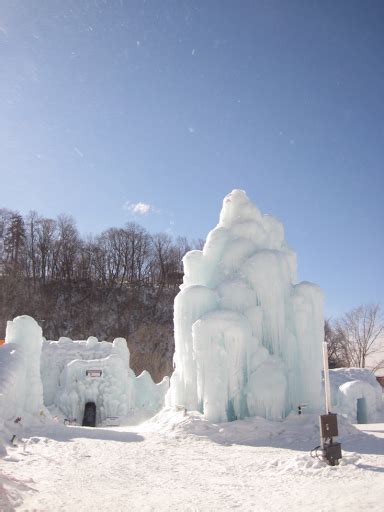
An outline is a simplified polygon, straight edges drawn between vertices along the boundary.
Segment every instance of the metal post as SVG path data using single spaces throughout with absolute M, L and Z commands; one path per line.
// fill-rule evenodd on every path
M 327 342 L 323 342 L 323 358 L 324 378 L 324 382 L 325 402 L 326 414 L 329 414 L 331 409 L 331 396 L 329 376 L 328 357 L 328 347 Z
M 328 359 L 328 346 L 326 342 L 323 342 L 323 357 L 324 379 L 324 389 L 326 414 L 320 416 L 320 442 L 324 459 L 330 466 L 338 465 L 339 461 L 342 457 L 341 444 L 333 439 L 338 436 L 337 414 L 331 413 L 331 398 L 329 374 Z

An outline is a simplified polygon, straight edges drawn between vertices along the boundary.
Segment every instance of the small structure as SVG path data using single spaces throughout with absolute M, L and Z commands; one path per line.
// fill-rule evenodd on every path
M 104 341 L 99 342 L 96 337 L 90 337 L 86 340 L 74 341 L 68 338 L 61 338 L 57 341 L 44 341 L 42 350 L 41 365 L 41 373 L 44 395 L 44 402 L 47 407 L 55 405 L 69 418 L 77 418 L 79 422 L 91 426 L 99 425 L 113 418 L 115 423 L 119 424 L 119 418 L 133 415 L 139 411 L 149 416 L 154 414 L 160 410 L 164 402 L 164 396 L 169 386 L 167 377 L 161 383 L 155 384 L 147 371 L 136 377 L 130 366 L 130 355 L 126 341 L 122 338 L 117 338 L 111 343 Z M 94 425 L 91 413 L 94 409 Z
M 68 416 L 76 418 L 84 417 L 83 426 L 85 421 L 88 427 L 104 422 L 108 416 L 126 417 L 134 407 L 134 374 L 124 363 L 117 353 L 112 353 L 107 357 L 99 359 L 85 360 L 76 359 L 68 363 L 60 375 L 59 384 L 55 398 L 56 405 Z
M 332 391 L 332 402 L 333 408 L 353 423 L 370 423 L 375 421 L 383 407 L 382 390 L 373 373 L 369 369 L 355 368 L 342 368 L 330 370 L 330 379 Z
M 158 384 L 154 383 L 149 373 L 145 371 L 137 377 L 129 365 L 129 350 L 125 339 L 117 338 L 111 343 L 104 341 L 99 342 L 96 337 L 90 337 L 86 340 L 73 341 L 68 338 L 61 338 L 57 341 L 46 341 L 43 337 L 41 328 L 34 319 L 28 316 L 20 316 L 7 323 L 6 343 L 0 347 L 0 431 L 5 422 L 10 422 L 19 417 L 28 418 L 28 420 L 41 422 L 45 416 L 50 417 L 49 407 L 58 408 L 65 418 L 65 424 L 83 424 L 89 426 L 99 425 L 106 422 L 118 425 L 121 418 L 132 418 L 138 414 L 142 420 L 155 414 L 163 407 L 165 394 L 169 387 L 169 380 L 167 376 Z

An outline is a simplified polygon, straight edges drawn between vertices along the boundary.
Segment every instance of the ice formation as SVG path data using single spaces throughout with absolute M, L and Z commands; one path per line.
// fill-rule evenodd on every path
M 224 421 L 247 416 L 260 416 L 276 421 L 303 403 L 314 410 L 320 406 L 323 327 L 323 297 L 319 287 L 307 282 L 297 283 L 296 270 L 296 255 L 285 242 L 283 225 L 274 217 L 262 214 L 242 190 L 233 190 L 224 200 L 219 223 L 208 235 L 203 251 L 191 251 L 184 256 L 184 282 L 175 300 L 174 318 L 175 336 L 175 370 L 166 400 L 169 405 L 184 405 L 187 409 L 199 410 L 211 421 Z
M 333 412 L 338 412 L 354 423 L 358 422 L 365 423 L 373 422 L 379 417 L 383 407 L 382 389 L 371 370 L 359 368 L 341 368 L 339 369 L 330 370 L 330 376 L 331 392 Z
M 112 355 L 117 355 L 121 361 L 123 367 L 130 376 L 134 375 L 129 366 L 129 351 L 125 340 L 120 338 L 115 339 L 112 344 L 105 341 L 98 342 L 96 337 L 91 336 L 86 340 L 73 341 L 70 338 L 62 337 L 57 341 L 44 341 L 43 346 L 41 360 L 41 374 L 44 385 L 44 402 L 46 406 L 53 405 L 56 401 L 56 396 L 59 391 L 60 384 L 62 385 L 64 380 L 69 380 L 60 376 L 69 364 L 76 360 L 83 361 L 88 361 L 105 359 Z M 97 362 L 90 363 L 90 368 L 98 366 Z M 84 375 L 85 377 L 86 368 L 84 368 Z
M 25 359 L 21 349 L 13 344 L 6 344 L 0 347 L 0 432 L 5 422 L 20 415 L 23 410 L 25 399 L 26 384 L 25 381 Z
M 20 430 L 20 424 L 14 420 L 22 416 L 28 422 L 39 421 L 44 413 L 42 384 L 40 377 L 40 356 L 43 339 L 41 329 L 33 319 L 27 316 L 20 316 L 7 324 L 6 335 L 6 343 L 0 347 L 0 455 L 7 453 L 1 439 L 9 438 Z
M 18 381 L 14 389 L 15 393 L 20 393 L 19 402 L 22 409 L 31 414 L 36 414 L 43 408 L 43 391 L 40 373 L 40 362 L 43 339 L 41 328 L 33 318 L 23 315 L 16 318 L 12 321 L 7 322 L 6 335 L 6 348 L 13 346 L 20 356 L 19 371 L 17 377 Z M 12 355 L 12 348 L 10 353 Z
M 158 385 L 153 382 L 148 372 L 143 372 L 138 378 L 130 368 L 130 355 L 125 338 L 117 338 L 111 343 L 104 341 L 100 342 L 94 337 L 90 337 L 86 340 L 74 341 L 68 338 L 61 338 L 57 341 L 47 341 L 43 343 L 41 366 L 41 373 L 44 386 L 44 396 L 45 406 L 57 405 L 67 417 L 79 420 L 82 416 L 85 403 L 92 402 L 96 403 L 97 423 L 101 423 L 109 417 L 125 417 L 132 413 L 139 411 L 144 411 L 149 414 L 155 413 L 163 406 L 165 393 L 169 386 L 167 377 Z M 96 376 L 99 371 L 100 377 Z
M 164 403 L 164 397 L 169 385 L 169 380 L 166 376 L 159 385 L 153 382 L 148 372 L 143 372 L 138 378 L 129 367 L 129 352 L 125 338 L 116 338 L 113 343 L 100 342 L 93 336 L 87 340 L 73 341 L 68 338 L 61 338 L 57 341 L 44 341 L 41 329 L 35 320 L 28 316 L 20 316 L 7 323 L 6 344 L 0 347 L 0 433 L 15 428 L 14 420 L 22 416 L 23 424 L 43 421 L 49 414 L 46 407 L 57 406 L 67 418 L 75 419 L 81 424 L 86 402 L 95 402 L 97 415 L 96 420 L 98 424 L 111 417 L 119 417 L 136 416 L 144 418 L 158 412 Z

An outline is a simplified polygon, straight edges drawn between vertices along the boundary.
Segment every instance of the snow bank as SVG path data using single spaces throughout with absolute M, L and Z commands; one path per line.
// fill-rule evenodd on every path
M 186 254 L 183 260 L 185 276 L 181 290 L 175 300 L 174 318 L 175 332 L 175 368 L 166 402 L 170 405 L 182 405 L 191 410 L 199 410 L 212 421 L 223 421 L 257 415 L 274 420 L 281 419 L 303 402 L 313 409 L 320 407 L 321 387 L 321 352 L 323 333 L 322 293 L 318 287 L 310 283 L 296 283 L 296 257 L 285 242 L 283 225 L 276 219 L 268 215 L 263 215 L 241 190 L 235 190 L 224 199 L 219 225 L 208 234 L 203 251 L 192 251 Z
M 260 417 L 248 417 L 242 420 L 219 423 L 213 423 L 198 411 L 187 411 L 179 407 L 166 407 L 142 425 L 140 430 L 160 432 L 167 436 L 181 439 L 187 437 L 207 438 L 218 444 L 241 444 L 255 446 L 270 446 L 281 447 L 298 450 L 304 450 L 308 452 L 319 444 L 319 417 L 317 413 L 304 413 L 299 415 L 293 411 L 280 422 L 273 421 Z M 344 418 L 339 417 L 339 440 L 346 445 L 343 449 L 348 449 L 355 444 L 352 440 L 358 438 L 368 440 L 366 434 L 363 434 Z

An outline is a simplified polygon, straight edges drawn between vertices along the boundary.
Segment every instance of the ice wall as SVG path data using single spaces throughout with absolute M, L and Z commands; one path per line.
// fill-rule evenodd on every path
M 105 358 L 93 360 L 72 360 L 65 368 L 60 377 L 60 384 L 55 398 L 55 402 L 67 417 L 74 418 L 81 422 L 84 412 L 84 407 L 87 402 L 95 402 L 97 412 L 97 424 L 103 421 L 109 416 L 126 416 L 134 407 L 133 394 L 134 382 L 127 370 L 121 358 L 115 353 Z M 102 376 L 98 378 L 88 377 L 86 371 L 96 369 L 102 371 Z
M 304 403 L 314 410 L 320 406 L 323 327 L 322 293 L 318 286 L 307 282 L 297 283 L 295 254 L 285 242 L 283 225 L 272 216 L 262 214 L 242 190 L 233 190 L 224 200 L 219 223 L 208 235 L 203 251 L 191 251 L 184 256 L 184 282 L 175 300 L 174 318 L 175 336 L 175 370 L 166 400 L 169 405 L 183 405 L 189 409 L 199 409 L 211 421 L 223 421 L 257 415 L 276 420 L 283 418 L 289 411 Z
M 5 344 L 0 347 L 0 432 L 5 421 L 9 421 L 22 414 L 25 400 L 25 390 L 26 392 L 25 377 L 26 369 L 25 358 L 20 347 L 14 344 Z
M 43 384 L 45 406 L 57 405 L 66 416 L 80 421 L 83 415 L 85 403 L 90 401 L 96 404 L 98 425 L 110 416 L 126 417 L 142 411 L 148 415 L 158 412 L 164 404 L 164 396 L 169 387 L 169 378 L 164 378 L 160 384 L 155 384 L 148 372 L 143 372 L 138 378 L 130 367 L 130 354 L 125 338 L 117 338 L 111 343 L 104 341 L 99 342 L 96 337 L 91 336 L 86 340 L 73 340 L 63 337 L 56 341 L 44 341 L 41 360 L 41 373 Z M 87 370 L 101 370 L 100 378 L 87 375 Z
M 43 344 L 41 358 L 41 375 L 43 383 L 44 397 L 44 402 L 47 407 L 55 403 L 55 396 L 59 387 L 60 375 L 69 363 L 75 360 L 88 360 L 103 359 L 113 354 L 119 355 L 128 373 L 130 371 L 129 362 L 130 357 L 125 338 L 116 338 L 113 343 L 102 341 L 100 343 L 96 337 L 91 336 L 86 340 L 72 340 L 66 337 L 62 337 L 57 341 L 44 341 Z
M 169 388 L 169 377 L 164 377 L 160 383 L 156 384 L 153 381 L 150 374 L 145 369 L 135 380 L 135 392 L 134 397 L 136 410 L 141 411 L 145 411 L 151 414 L 157 413 L 164 405 L 164 401 L 165 395 Z

